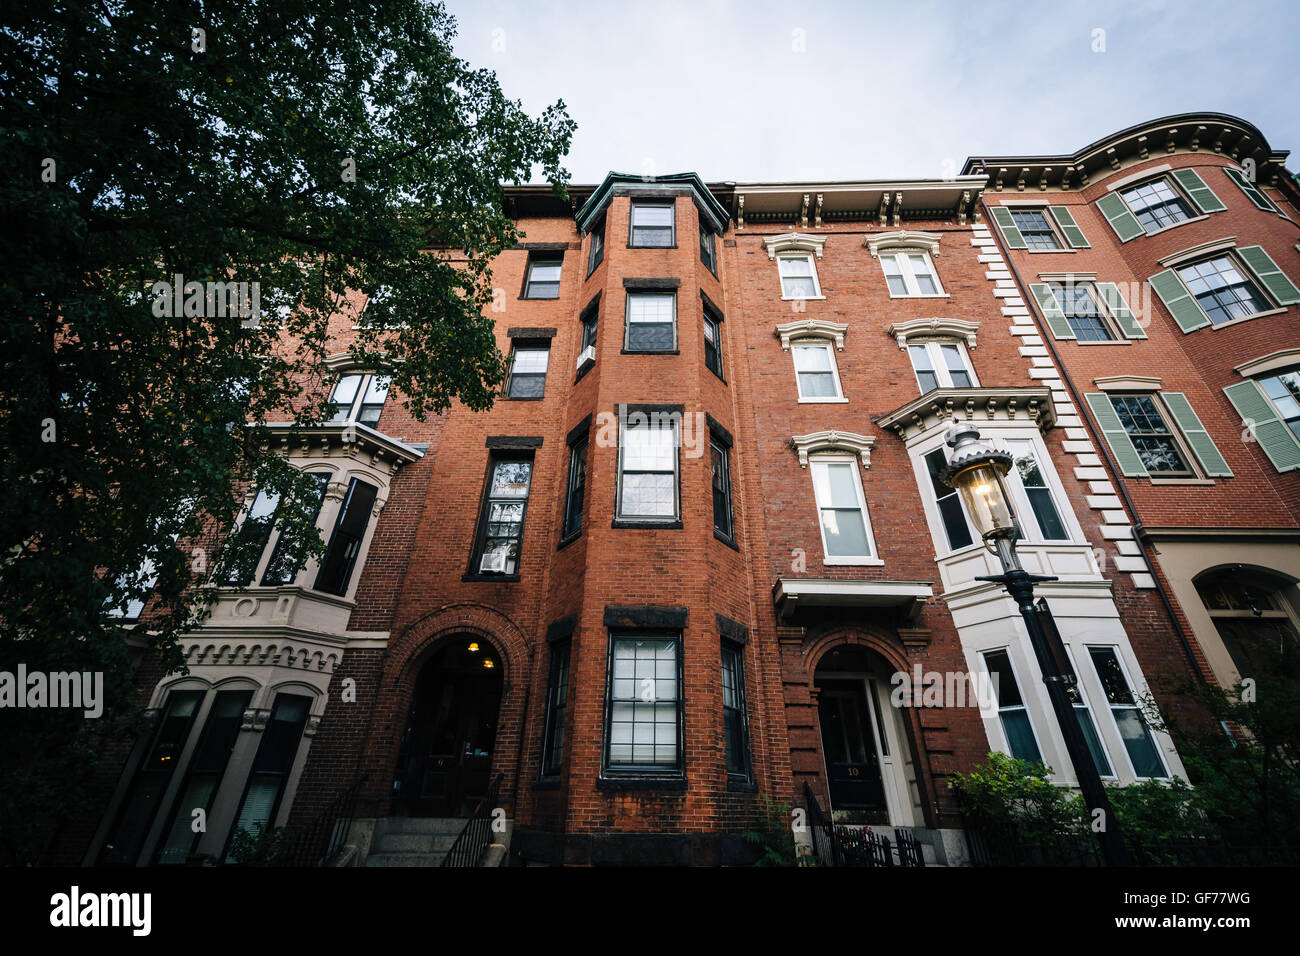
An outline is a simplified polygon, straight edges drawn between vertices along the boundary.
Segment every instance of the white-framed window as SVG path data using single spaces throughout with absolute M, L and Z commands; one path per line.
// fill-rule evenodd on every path
M 1101 777 L 1111 779 L 1116 777 L 1109 755 L 1098 733 L 1094 717 L 1072 649 L 1067 645 L 1065 649 L 1077 682 L 1073 685 L 1065 684 L 1065 688 L 1095 767 Z
M 831 565 L 881 564 L 873 540 L 869 516 L 861 483 L 857 458 L 849 455 L 820 455 L 809 459 L 823 546 L 824 564 Z
M 390 378 L 378 374 L 353 372 L 340 375 L 330 399 L 336 407 L 334 415 L 328 420 L 328 424 L 343 424 L 355 422 L 374 428 L 378 423 L 383 409 L 390 383 Z
M 1013 466 L 1006 479 L 1022 535 L 1021 541 L 1030 544 L 1083 543 L 1084 539 L 1070 512 L 1060 504 L 1065 498 L 1044 447 L 1040 441 L 1027 436 L 1023 438 L 989 435 L 995 444 L 1013 454 Z M 959 495 L 938 477 L 947 462 L 947 454 L 940 435 L 914 451 L 919 481 L 929 500 L 927 506 L 932 514 L 932 525 L 943 528 L 936 532 L 935 540 L 940 556 L 979 544 L 980 539 Z
M 1116 647 L 1088 645 L 1087 652 L 1115 723 L 1115 728 L 1123 743 L 1135 776 L 1140 779 L 1167 779 L 1170 775 L 1153 733 L 1142 713 L 1141 707 L 1132 690 L 1133 685 Z
M 820 341 L 802 341 L 793 343 L 790 350 L 794 364 L 800 402 L 844 402 L 832 343 Z
M 670 202 L 632 202 L 628 248 L 663 248 L 675 246 L 675 206 Z
M 626 336 L 625 349 L 630 352 L 671 352 L 677 348 L 676 329 L 676 295 L 672 293 L 637 292 L 626 293 Z
M 822 297 L 813 255 L 809 253 L 784 253 L 777 256 L 778 267 L 781 283 L 783 299 L 817 299 Z
M 1042 755 L 1029 710 L 1022 695 L 1008 648 L 1000 648 L 983 652 L 981 656 L 986 670 L 996 689 L 998 718 L 1011 757 L 1029 762 L 1042 762 Z
M 549 361 L 549 341 L 526 340 L 517 342 L 512 354 L 511 370 L 506 387 L 506 397 L 513 399 L 537 399 L 543 397 Z
M 903 249 L 890 252 L 881 252 L 879 257 L 891 297 L 920 297 L 945 295 L 929 253 L 923 251 Z
M 679 517 L 678 473 L 678 424 L 676 416 L 670 414 L 631 412 L 620 424 L 617 518 L 638 521 L 673 521 Z
M 939 387 L 952 388 L 965 388 L 979 386 L 967 353 L 962 343 L 936 341 L 922 344 L 908 344 L 908 351 L 922 394 Z

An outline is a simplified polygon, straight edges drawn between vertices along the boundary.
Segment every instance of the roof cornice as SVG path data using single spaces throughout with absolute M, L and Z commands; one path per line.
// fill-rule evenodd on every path
M 575 217 L 579 231 L 585 233 L 598 218 L 616 193 L 661 193 L 666 190 L 689 189 L 696 207 L 718 234 L 724 232 L 730 220 L 730 214 L 696 173 L 692 172 L 653 176 L 649 176 L 611 171 L 581 207 L 576 210 Z

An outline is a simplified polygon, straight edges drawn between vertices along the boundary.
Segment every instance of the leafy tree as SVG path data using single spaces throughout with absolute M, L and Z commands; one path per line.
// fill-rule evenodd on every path
M 473 69 L 453 54 L 454 21 L 441 6 L 421 0 L 263 0 L 55 3 L 9 7 L 0 35 L 0 143 L 7 173 L 0 185 L 0 312 L 5 344 L 0 392 L 0 478 L 0 669 L 103 671 L 110 713 L 129 716 L 131 659 L 122 620 L 104 612 L 151 595 L 146 644 L 167 671 L 182 664 L 175 636 L 200 622 L 213 597 L 208 583 L 239 562 L 240 536 L 228 534 L 250 485 L 277 491 L 283 504 L 276 516 L 299 558 L 322 551 L 306 480 L 268 445 L 267 422 L 310 424 L 327 418 L 327 322 L 348 307 L 348 290 L 376 294 L 352 352 L 361 361 L 384 360 L 396 392 L 416 417 L 440 413 L 457 400 L 474 411 L 488 408 L 505 371 L 485 308 L 493 299 L 489 260 L 519 239 L 502 206 L 502 183 L 529 181 L 538 167 L 561 195 L 568 175 L 560 165 L 574 128 L 561 100 L 534 118 L 502 94 L 493 72 Z M 0 722 L 0 819 L 25 823 L 0 828 L 0 863 L 37 860 L 62 815 L 88 812 L 79 798 L 103 735 L 85 735 L 80 714 L 5 710 Z M 217 308 L 225 300 L 195 296 L 175 315 L 159 285 L 181 275 L 186 282 L 256 282 L 262 321 Z

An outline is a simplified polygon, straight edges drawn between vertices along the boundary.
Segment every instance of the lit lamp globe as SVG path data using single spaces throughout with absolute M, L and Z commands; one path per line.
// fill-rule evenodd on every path
M 953 448 L 948 465 L 941 474 L 942 480 L 959 492 L 971 518 L 987 546 L 1001 556 L 1011 557 L 1014 551 L 1014 543 L 1020 535 L 1005 478 L 1013 462 L 1011 454 L 994 446 L 981 438 L 977 427 L 971 422 L 954 421 L 945 434 L 947 444 Z

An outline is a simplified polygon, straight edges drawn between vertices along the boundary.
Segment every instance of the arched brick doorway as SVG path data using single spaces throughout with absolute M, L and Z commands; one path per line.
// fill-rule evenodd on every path
M 487 794 L 497 745 L 503 684 L 503 668 L 500 656 L 491 643 L 471 634 L 449 638 L 426 659 L 416 677 L 404 731 L 399 744 L 391 811 L 394 816 L 467 817 L 477 802 Z

